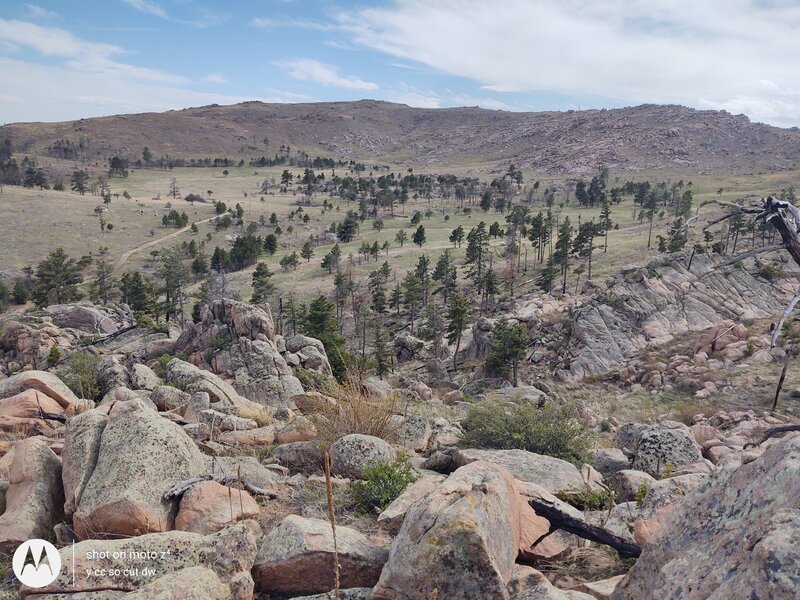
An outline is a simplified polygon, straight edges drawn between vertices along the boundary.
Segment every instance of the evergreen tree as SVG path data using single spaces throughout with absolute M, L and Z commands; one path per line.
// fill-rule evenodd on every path
M 572 239 L 573 229 L 570 223 L 569 217 L 565 217 L 559 228 L 553 256 L 553 262 L 560 267 L 562 277 L 563 281 L 562 286 L 562 293 L 566 292 L 567 273 L 568 273 L 570 261 L 569 261 Z
M 485 263 L 488 259 L 489 249 L 488 234 L 485 223 L 482 220 L 475 228 L 471 229 L 467 236 L 467 244 L 465 264 L 469 265 L 468 276 L 476 280 L 480 279 L 485 269 Z
M 426 242 L 426 234 L 425 229 L 423 225 L 419 225 L 419 226 L 413 235 L 412 241 L 421 248 Z
M 270 279 L 273 275 L 266 263 L 262 263 L 257 264 L 252 276 L 252 283 L 253 291 L 250 302 L 256 304 L 267 303 L 272 295 L 276 292 L 276 288 Z
M 290 268 L 296 270 L 299 263 L 299 257 L 296 252 L 292 252 L 292 253 L 284 256 L 280 259 L 279 263 L 282 268 L 287 272 Z
M 75 170 L 71 178 L 71 189 L 81 195 L 84 195 L 87 190 L 87 185 L 89 178 L 89 176 L 87 172 L 83 170 Z
M 464 227 L 460 225 L 454 229 L 451 233 L 449 237 L 449 242 L 453 243 L 454 247 L 460 247 L 463 241 L 464 237 Z
M 278 248 L 278 241 L 277 237 L 274 233 L 270 233 L 265 236 L 263 246 L 265 251 L 270 255 L 274 255 Z
M 400 308 L 402 304 L 402 290 L 399 283 L 393 288 L 389 298 L 389 308 L 395 308 L 398 315 L 400 314 Z
M 211 263 L 211 267 L 218 273 L 226 272 L 230 267 L 230 262 L 228 254 L 226 250 L 222 249 L 217 246 L 212 254 Z
M 428 305 L 428 295 L 431 281 L 430 264 L 430 260 L 428 256 L 423 254 L 419 257 L 418 262 L 415 268 L 415 273 L 420 282 L 423 296 L 422 299 L 422 305 Z
M 95 278 L 90 287 L 90 298 L 95 302 L 101 302 L 106 306 L 116 286 L 116 284 L 112 277 L 113 265 L 106 260 L 108 253 L 108 247 L 101 247 L 99 250 L 99 256 L 95 261 Z
M 31 295 L 30 290 L 26 284 L 23 280 L 17 280 L 13 288 L 12 293 L 12 299 L 15 304 L 20 305 L 27 303 Z
M 330 275 L 334 269 L 339 270 L 341 255 L 341 250 L 339 245 L 337 242 L 323 258 L 321 262 L 321 268 L 326 269 Z
M 505 316 L 501 316 L 494 325 L 492 345 L 486 361 L 487 371 L 493 375 L 503 377 L 513 375 L 511 380 L 515 388 L 518 384 L 518 369 L 519 361 L 524 358 L 529 336 L 521 323 L 510 323 Z
M 443 303 L 447 304 L 448 299 L 457 286 L 457 272 L 454 260 L 450 250 L 446 249 L 439 257 L 436 264 L 431 278 L 441 286 L 433 292 L 436 293 L 442 292 Z
M 314 250 L 313 245 L 309 242 L 305 242 L 301 250 L 301 256 L 307 260 L 308 263 L 310 260 L 314 255 Z
M 599 225 L 605 238 L 604 245 L 604 253 L 607 253 L 608 243 L 608 234 L 610 230 L 614 225 L 613 221 L 611 219 L 612 211 L 608 199 L 604 197 L 601 207 Z
M 339 333 L 340 326 L 335 314 L 335 307 L 333 303 L 320 294 L 310 305 L 304 323 L 304 330 L 307 335 L 318 339 L 323 343 L 334 375 L 338 381 L 342 382 L 346 380 L 348 367 L 353 361 L 345 346 L 345 338 Z
M 406 231 L 402 229 L 396 233 L 395 238 L 396 242 L 401 245 L 399 246 L 402 248 L 404 244 L 408 239 L 408 235 Z
M 448 343 L 455 344 L 455 350 L 453 356 L 453 364 L 455 371 L 458 368 L 457 359 L 463 331 L 469 325 L 470 306 L 466 297 L 456 289 L 453 291 L 447 316 L 448 321 L 446 333 Z
M 177 245 L 163 250 L 159 253 L 158 262 L 156 270 L 157 276 L 163 281 L 164 311 L 167 321 L 172 316 L 180 315 L 182 322 L 185 318 L 184 307 L 186 300 L 184 293 L 189 280 L 189 271 L 184 262 L 184 254 Z
M 413 335 L 414 332 L 414 321 L 422 304 L 424 292 L 423 285 L 418 276 L 414 271 L 409 271 L 403 279 L 402 284 L 403 302 L 408 310 L 410 325 L 410 330 Z
M 37 306 L 46 306 L 53 303 L 59 304 L 78 300 L 82 297 L 77 287 L 83 282 L 83 277 L 79 263 L 67 255 L 61 247 L 49 253 L 47 258 L 38 264 L 36 271 L 36 283 L 33 295 Z
M 387 336 L 383 327 L 378 319 L 374 319 L 374 337 L 373 356 L 375 364 L 375 371 L 379 378 L 384 379 L 382 378 L 392 370 L 392 354 L 387 340 Z
M 594 239 L 600 235 L 602 231 L 600 226 L 592 221 L 581 223 L 573 243 L 573 253 L 579 257 L 587 260 L 587 264 L 588 270 L 587 279 L 591 279 L 592 275 L 592 261 L 593 251 L 598 247 L 594 245 Z
M 559 272 L 558 268 L 555 263 L 553 257 L 550 257 L 545 265 L 540 272 L 536 282 L 537 286 L 548 293 L 551 293 L 553 284 L 558 276 Z
M 134 313 L 141 313 L 153 316 L 157 315 L 156 304 L 156 296 L 155 285 L 146 276 L 142 276 L 139 271 L 125 273 L 121 276 L 119 286 L 121 297 L 121 301 L 129 306 Z

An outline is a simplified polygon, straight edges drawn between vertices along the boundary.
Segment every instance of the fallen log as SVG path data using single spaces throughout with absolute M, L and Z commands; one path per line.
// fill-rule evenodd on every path
M 239 485 L 247 491 L 252 494 L 266 497 L 270 499 L 276 499 L 280 497 L 277 493 L 253 485 L 243 477 L 237 475 L 215 474 L 214 475 L 209 474 L 191 478 L 177 482 L 164 496 L 165 501 L 182 496 L 187 491 L 195 485 L 204 481 L 214 481 L 226 486 L 234 486 Z
M 536 499 L 529 499 L 528 502 L 537 514 L 550 522 L 550 531 L 531 546 L 535 546 L 546 536 L 558 529 L 562 530 L 588 540 L 608 546 L 618 552 L 620 556 L 638 558 L 643 548 L 637 544 L 619 536 L 604 528 L 593 525 L 569 515 L 550 503 Z

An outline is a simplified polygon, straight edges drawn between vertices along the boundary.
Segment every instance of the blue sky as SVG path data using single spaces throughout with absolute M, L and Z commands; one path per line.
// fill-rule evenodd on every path
M 41 0 L 24 2 L 4 0 L 0 5 L 0 122 L 46 121 L 254 100 L 270 102 L 306 102 L 374 98 L 423 107 L 473 106 L 516 111 L 616 107 L 646 103 L 673 103 L 747 114 L 751 119 L 783 126 L 800 126 L 800 2 L 793 0 L 617 0 L 381 0 L 277 0 L 212 2 L 208 0 Z

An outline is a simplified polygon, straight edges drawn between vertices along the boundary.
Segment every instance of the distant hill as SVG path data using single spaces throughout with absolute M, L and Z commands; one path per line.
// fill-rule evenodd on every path
M 623 109 L 525 113 L 469 108 L 423 109 L 385 102 L 366 100 L 354 102 L 299 104 L 270 104 L 250 102 L 227 106 L 214 105 L 160 113 L 147 113 L 85 119 L 59 123 L 21 123 L 0 127 L 0 140 L 10 136 L 17 150 L 56 157 L 58 139 L 78 144 L 83 140 L 90 156 L 105 158 L 115 155 L 136 159 L 147 145 L 154 156 L 254 158 L 274 155 L 281 145 L 328 157 L 435 167 L 466 165 L 490 169 L 513 164 L 542 173 L 586 174 L 601 163 L 618 170 L 666 169 L 745 174 L 766 169 L 777 170 L 792 168 L 800 159 L 800 131 L 753 123 L 744 115 L 732 115 L 724 111 L 701 111 L 673 105 L 645 105 Z

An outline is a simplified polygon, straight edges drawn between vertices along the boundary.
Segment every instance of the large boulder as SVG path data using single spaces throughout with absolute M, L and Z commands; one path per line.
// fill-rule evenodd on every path
M 209 534 L 223 529 L 232 522 L 245 518 L 257 517 L 259 513 L 259 507 L 257 503 L 248 492 L 224 486 L 214 481 L 205 481 L 197 484 L 182 495 L 178 513 L 175 519 L 175 529 L 204 534 Z
M 330 448 L 331 462 L 331 467 L 334 474 L 350 478 L 361 479 L 364 473 L 364 469 L 372 465 L 381 464 L 390 464 L 398 458 L 395 451 L 388 443 L 381 439 L 373 436 L 358 434 L 349 434 L 339 439 Z
M 289 515 L 267 534 L 259 552 L 253 571 L 257 589 L 262 592 L 301 593 L 326 592 L 334 588 L 334 543 L 330 523 L 319 519 L 304 518 L 298 515 Z M 376 583 L 387 558 L 387 551 L 371 543 L 364 535 L 350 528 L 338 526 L 336 532 L 341 588 L 372 586 Z
M 390 503 L 378 517 L 378 524 L 391 533 L 396 534 L 401 527 L 407 511 L 418 501 L 426 497 L 436 489 L 445 479 L 444 475 L 435 474 L 433 475 L 425 476 L 416 481 L 403 491 L 403 493 Z
M 133 314 L 126 307 L 112 304 L 105 306 L 92 304 L 84 302 L 70 304 L 51 305 L 41 310 L 46 314 L 60 327 L 67 329 L 75 329 L 85 333 L 94 334 L 108 334 L 117 332 L 124 327 L 128 327 L 134 324 Z
M 5 510 L 0 517 L 0 553 L 12 553 L 21 542 L 34 538 L 45 539 L 49 538 L 51 527 L 61 518 L 63 503 L 63 490 L 61 484 L 61 462 L 42 438 L 32 437 L 16 443 L 13 459 L 9 471 L 9 485 L 5 495 Z
M 522 450 L 495 450 L 464 449 L 456 451 L 453 455 L 453 461 L 458 467 L 478 461 L 484 461 L 500 465 L 509 471 L 516 479 L 537 484 L 552 493 L 568 489 L 579 490 L 584 488 L 584 480 L 579 470 L 572 464 L 563 460 Z
M 65 500 L 64 511 L 67 517 L 71 517 L 77 509 L 84 490 L 90 479 L 98 460 L 102 433 L 108 422 L 108 416 L 106 411 L 102 409 L 92 409 L 69 420 L 66 425 L 65 441 L 62 456 L 63 467 L 62 472 Z
M 162 417 L 139 400 L 117 404 L 102 432 L 96 463 L 86 484 L 73 517 L 75 531 L 79 538 L 127 536 L 171 530 L 175 515 L 175 504 L 164 498 L 165 493 L 178 481 L 202 474 L 206 471 L 206 461 L 190 437 L 176 424 Z
M 211 407 L 222 412 L 253 411 L 261 410 L 261 406 L 241 396 L 232 386 L 217 375 L 176 358 L 170 361 L 166 367 L 166 378 L 167 382 L 177 385 L 183 390 L 189 393 L 205 392 L 210 396 Z
M 458 470 L 432 492 L 412 505 L 391 548 L 389 559 L 372 594 L 373 600 L 428 600 L 436 589 L 440 598 L 480 598 L 484 600 L 508 600 L 506 586 L 511 576 L 519 550 L 520 534 L 520 497 L 512 476 L 504 468 L 485 462 L 475 462 Z
M 640 433 L 635 457 L 632 464 L 633 469 L 646 472 L 655 477 L 660 477 L 670 470 L 702 460 L 702 453 L 688 427 L 678 422 L 666 421 L 645 428 Z
M 118 540 L 86 540 L 60 550 L 62 568 L 58 577 L 48 586 L 34 590 L 23 586 L 20 592 L 26 596 L 33 594 L 52 594 L 57 598 L 111 597 L 113 591 L 138 592 L 131 597 L 139 599 L 168 598 L 229 598 L 239 600 L 250 600 L 253 596 L 253 580 L 250 572 L 257 553 L 258 525 L 252 521 L 243 521 L 212 535 L 204 536 L 199 534 L 179 531 L 156 533 Z M 196 570 L 186 571 L 196 567 L 203 567 L 213 572 L 222 584 L 228 588 L 228 596 L 220 596 L 217 581 L 205 571 Z M 177 581 L 183 581 L 189 586 L 183 596 L 176 587 Z M 211 596 L 201 595 L 199 590 L 205 587 Z M 168 594 L 175 589 L 176 595 Z
M 89 408 L 86 402 L 78 398 L 59 378 L 52 374 L 44 371 L 29 370 L 11 376 L 0 381 L 0 398 L 6 398 L 20 393 L 26 390 L 31 389 L 41 392 L 58 403 L 69 414 L 76 414 Z
M 800 579 L 800 556 L 796 542 L 800 535 L 800 438 L 794 437 L 773 444 L 758 458 L 742 465 L 742 456 L 731 455 L 706 479 L 674 506 L 665 523 L 654 534 L 635 565 L 614 591 L 613 600 L 651 600 L 670 598 L 689 600 L 724 598 L 728 600 L 750 600 L 754 598 L 777 600 L 795 600 Z
M 65 410 L 58 402 L 46 395 L 33 389 L 28 389 L 14 396 L 0 400 L 0 431 L 17 434 L 21 433 L 27 436 L 41 434 L 51 436 L 58 422 L 42 418 L 42 413 L 48 413 L 61 416 Z
M 214 571 L 204 566 L 199 566 L 188 567 L 162 576 L 134 591 L 128 593 L 123 596 L 124 600 L 226 600 L 232 597 L 231 590 Z

